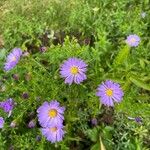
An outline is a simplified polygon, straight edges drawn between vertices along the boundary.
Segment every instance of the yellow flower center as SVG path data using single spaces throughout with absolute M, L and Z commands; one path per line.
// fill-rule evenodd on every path
M 57 110 L 55 109 L 51 109 L 48 114 L 49 114 L 49 117 L 53 118 L 57 116 Z
M 106 91 L 106 95 L 110 97 L 113 95 L 113 90 L 111 89 L 107 89 Z
M 57 127 L 53 127 L 49 129 L 51 130 L 49 131 L 56 132 L 57 131 Z
M 132 43 L 136 42 L 136 39 L 135 38 L 131 38 L 130 42 L 131 40 L 131 44 Z
M 16 57 L 14 55 L 11 60 L 14 61 L 16 61 Z
M 79 71 L 78 67 L 71 67 L 70 72 L 74 75 L 76 75 Z

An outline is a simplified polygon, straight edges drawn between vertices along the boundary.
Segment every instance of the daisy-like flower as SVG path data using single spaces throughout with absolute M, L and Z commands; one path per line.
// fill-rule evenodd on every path
M 0 128 L 3 128 L 4 124 L 5 121 L 4 121 L 3 117 L 0 117 Z
M 0 102 L 0 106 L 4 111 L 8 113 L 13 110 L 14 104 L 14 102 L 12 98 L 7 99 L 6 101 L 2 102 Z
M 19 61 L 22 54 L 22 52 L 20 48 L 14 48 L 11 53 L 7 56 L 6 62 L 4 68 L 5 71 L 8 71 L 12 69 L 16 66 Z
M 114 102 L 119 103 L 121 101 L 124 94 L 119 84 L 117 83 L 115 83 L 109 80 L 108 80 L 104 82 L 98 87 L 96 95 L 100 97 L 101 103 L 107 106 L 114 106 Z
M 84 80 L 87 78 L 85 72 L 86 74 L 87 68 L 86 70 L 87 65 L 83 60 L 76 58 L 69 58 L 69 59 L 65 61 L 62 65 L 60 69 L 60 73 L 63 78 L 65 78 L 65 83 L 67 83 L 71 85 L 74 81 L 76 84 L 80 84 Z
M 42 133 L 47 139 L 47 140 L 52 142 L 53 143 L 57 142 L 62 141 L 64 135 L 63 126 L 61 123 L 60 125 L 52 126 L 48 128 L 43 128 L 41 129 Z
M 41 126 L 44 127 L 48 127 L 54 125 L 58 125 L 62 124 L 63 120 L 64 120 L 64 116 L 63 116 L 65 108 L 64 107 L 60 107 L 60 103 L 55 100 L 52 101 L 48 103 L 49 102 L 45 102 L 42 104 L 43 105 L 39 107 L 37 111 L 38 115 L 38 120 Z
M 129 46 L 133 47 L 137 47 L 139 45 L 140 41 L 140 37 L 134 34 L 135 35 L 129 35 L 126 40 L 126 42 Z

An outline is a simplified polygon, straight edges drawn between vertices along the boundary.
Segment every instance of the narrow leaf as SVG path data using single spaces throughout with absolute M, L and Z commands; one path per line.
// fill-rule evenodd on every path
M 102 141 L 101 136 L 100 138 L 100 145 L 101 149 L 99 150 L 106 150 L 106 149 Z
M 133 76 L 130 77 L 131 82 L 135 84 L 137 86 L 142 88 L 146 90 L 149 90 L 150 92 L 150 84 L 147 84 L 140 80 L 141 79 L 136 78 Z
M 121 49 L 115 59 L 114 58 L 114 63 L 112 63 L 116 66 L 120 65 L 120 64 L 124 63 L 124 62 L 127 58 L 129 54 L 130 50 L 130 48 L 126 46 L 125 47 Z

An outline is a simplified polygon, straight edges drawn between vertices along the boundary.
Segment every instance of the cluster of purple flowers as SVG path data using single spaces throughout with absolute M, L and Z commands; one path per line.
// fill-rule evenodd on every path
M 82 60 L 75 58 L 69 58 L 68 60 L 64 62 L 60 69 L 60 73 L 63 78 L 65 78 L 65 83 L 72 84 L 74 81 L 77 84 L 81 83 L 82 81 L 86 79 L 86 75 L 85 73 L 87 70 L 87 64 Z M 112 102 L 118 102 L 118 103 L 122 100 L 123 94 L 123 92 L 119 84 L 117 83 L 112 82 L 114 81 L 107 80 L 98 87 L 97 97 L 98 95 L 101 99 L 101 103 L 107 106 L 114 106 L 114 103 Z
M 42 128 L 41 130 L 43 135 L 47 138 L 47 140 L 52 142 L 53 143 L 61 141 L 64 135 L 63 126 L 63 124 L 64 116 L 63 116 L 65 109 L 64 107 L 61 107 L 59 102 L 55 100 L 50 101 L 52 102 L 44 102 L 37 110 L 38 116 L 38 120 Z
M 60 106 L 60 103 L 55 100 L 50 101 L 52 102 L 44 102 L 37 110 L 38 115 L 38 120 L 42 128 L 41 130 L 43 135 L 47 138 L 47 140 L 52 142 L 53 143 L 61 141 L 65 133 L 63 129 L 64 114 L 65 108 Z M 60 73 L 61 77 L 65 79 L 65 83 L 70 85 L 74 83 L 79 84 L 86 80 L 87 78 L 86 74 L 88 65 L 82 60 L 77 58 L 69 58 L 68 60 L 64 61 L 60 68 Z M 114 82 L 110 80 L 107 80 L 98 86 L 96 95 L 101 98 L 100 99 L 100 100 L 103 105 L 112 107 L 114 106 L 114 102 L 119 103 L 122 99 L 124 94 L 119 84 Z M 7 59 L 4 68 L 5 71 L 8 71 L 12 69 L 16 66 L 20 59 L 22 55 L 22 50 L 19 48 L 14 48 L 11 53 L 7 56 Z M 0 108 L 1 108 L 10 115 L 14 105 L 13 101 L 11 98 L 3 102 L 0 103 Z M 138 46 L 140 42 L 140 38 L 136 35 L 129 35 L 126 40 L 126 43 L 131 47 L 136 47 Z M 31 120 L 28 125 L 28 127 L 33 128 L 35 123 L 34 120 Z M 0 119 L 0 128 L 2 128 L 4 124 L 4 120 L 1 116 Z M 24 98 L 28 98 L 28 95 L 24 93 L 23 96 Z M 98 123 L 94 120 L 93 119 L 93 124 L 97 124 Z M 41 51 L 45 50 L 42 49 Z
M 7 99 L 6 101 L 0 102 L 0 108 L 3 109 L 4 112 L 8 113 L 8 118 L 11 114 L 14 106 L 14 102 L 12 98 Z M 0 118 L 0 128 L 2 128 L 4 124 L 4 120 L 1 116 Z
M 75 58 L 69 58 L 68 60 L 64 62 L 64 63 L 61 67 L 60 72 L 62 77 L 67 78 L 65 79 L 65 83 L 73 84 L 71 83 L 75 82 L 77 84 L 81 83 L 82 81 L 86 79 L 86 74 L 85 76 L 87 64 L 83 61 L 79 59 Z M 8 71 L 12 69 L 16 66 L 20 59 L 23 54 L 21 49 L 19 48 L 14 48 L 11 53 L 7 56 L 6 62 L 4 68 L 5 71 Z M 126 42 L 129 46 L 133 47 L 137 47 L 138 46 L 140 42 L 140 38 L 139 36 L 135 34 L 132 34 L 127 37 Z
M 2 108 L 6 113 L 10 113 L 12 110 L 14 106 L 14 102 L 12 98 L 10 98 L 5 101 L 4 102 L 0 102 L 0 108 Z

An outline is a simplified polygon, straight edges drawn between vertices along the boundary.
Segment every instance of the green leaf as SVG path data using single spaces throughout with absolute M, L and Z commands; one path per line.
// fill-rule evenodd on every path
M 106 149 L 102 141 L 101 136 L 100 138 L 100 150 L 106 150 Z
M 149 90 L 150 92 L 150 85 L 145 83 L 136 77 L 132 76 L 131 75 L 129 79 L 131 80 L 132 84 L 133 83 L 137 86 L 146 90 Z
M 143 70 L 145 68 L 145 64 L 144 59 L 140 59 L 139 62 L 140 60 L 140 65 Z
M 118 54 L 114 60 L 114 61 L 113 65 L 116 66 L 120 65 L 120 64 L 124 63 L 124 62 L 128 57 L 130 50 L 130 48 L 126 46 L 120 50 Z
M 6 53 L 6 49 L 0 49 L 0 60 L 1 60 L 5 57 Z
M 98 128 L 93 128 L 95 129 L 91 129 L 87 130 L 87 133 L 88 137 L 92 140 L 90 141 L 96 142 L 98 139 L 98 135 L 99 131 L 98 133 Z
M 97 143 L 96 144 L 92 146 L 90 150 L 100 150 L 100 146 L 99 142 Z

